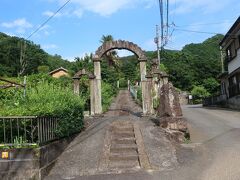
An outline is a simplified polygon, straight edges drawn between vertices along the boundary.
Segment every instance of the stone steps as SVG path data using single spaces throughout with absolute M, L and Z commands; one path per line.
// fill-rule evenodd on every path
M 109 164 L 109 168 L 118 169 L 118 170 L 125 169 L 140 168 L 138 149 L 136 142 L 135 134 L 133 124 L 128 122 L 119 122 L 119 124 L 113 125 L 111 129 L 111 140 L 110 147 Z

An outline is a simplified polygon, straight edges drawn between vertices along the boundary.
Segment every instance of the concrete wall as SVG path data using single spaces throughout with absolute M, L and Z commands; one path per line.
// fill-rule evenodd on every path
M 240 110 L 240 95 L 233 97 L 227 100 L 227 104 L 229 108 L 233 109 L 237 109 Z
M 74 136 L 73 137 L 67 138 L 62 139 L 41 147 L 40 148 L 30 149 L 14 149 L 0 150 L 1 155 L 3 151 L 8 151 L 9 153 L 9 158 L 7 159 L 1 159 L 0 157 L 0 179 L 36 179 L 43 179 L 49 172 L 53 166 L 57 158 L 64 150 L 72 140 L 73 140 Z

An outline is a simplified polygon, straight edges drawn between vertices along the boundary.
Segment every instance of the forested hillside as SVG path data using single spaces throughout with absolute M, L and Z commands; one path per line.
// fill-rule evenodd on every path
M 161 62 L 170 76 L 170 79 L 178 89 L 190 91 L 196 86 L 204 87 L 210 94 L 216 94 L 219 87 L 219 84 L 217 78 L 221 71 L 220 53 L 218 44 L 223 37 L 223 35 L 217 35 L 204 41 L 203 43 L 186 45 L 181 51 L 165 50 L 161 52 Z M 85 68 L 93 73 L 93 67 L 90 56 L 81 59 L 76 57 L 75 62 L 70 62 L 62 59 L 60 55 L 50 55 L 41 49 L 41 47 L 29 41 L 26 41 L 26 47 L 25 58 L 27 66 L 23 74 L 32 74 L 37 73 L 40 71 L 45 73 L 61 66 L 68 69 L 72 74 L 82 68 Z M 116 58 L 115 52 L 112 52 L 105 56 L 102 65 L 102 79 L 108 83 L 112 83 L 119 79 L 121 85 L 125 86 L 128 78 L 133 83 L 140 80 L 139 70 L 137 58 L 134 56 L 130 56 L 122 58 Z M 21 69 L 20 59 L 22 39 L 5 35 L 7 34 L 0 33 L 0 76 L 18 76 Z M 157 53 L 148 51 L 146 54 L 149 60 L 157 58 Z M 111 40 L 112 37 L 107 36 L 103 36 L 103 40 Z M 150 67 L 150 60 L 147 66 Z M 106 62 L 110 60 L 112 59 L 112 62 Z M 121 59 L 121 61 L 117 61 L 117 59 Z
M 221 72 L 221 63 L 220 59 L 219 43 L 223 37 L 223 35 L 216 35 L 204 41 L 203 43 L 186 45 L 181 51 L 171 50 L 163 50 L 161 54 L 161 62 L 164 66 L 170 77 L 170 80 L 173 82 L 174 86 L 182 90 L 191 91 L 195 86 L 199 86 L 203 87 L 211 94 L 218 94 L 219 84 L 217 77 Z M 138 74 L 136 66 L 137 59 L 132 56 L 123 58 L 128 61 L 124 63 L 128 65 L 123 68 L 124 74 L 131 73 L 129 72 Z M 157 52 L 146 52 L 147 56 L 149 60 L 157 57 Z M 136 80 L 137 75 L 130 74 L 132 75 L 129 77 L 134 77 Z
M 62 59 L 61 56 L 57 55 L 52 56 L 47 53 L 44 50 L 43 51 L 39 45 L 37 45 L 30 41 L 25 41 L 26 43 L 25 45 L 23 39 L 16 37 L 12 37 L 7 35 L 3 33 L 0 33 L 0 76 L 16 76 L 24 69 L 23 74 L 22 72 L 23 75 L 37 73 L 39 68 L 39 70 L 44 69 L 45 71 L 52 70 L 61 66 L 68 68 L 71 66 L 71 63 L 67 61 Z M 23 67 L 20 62 L 21 51 L 23 52 L 25 51 L 23 60 L 26 65 L 27 66 Z M 45 67 L 41 68 L 41 66 Z

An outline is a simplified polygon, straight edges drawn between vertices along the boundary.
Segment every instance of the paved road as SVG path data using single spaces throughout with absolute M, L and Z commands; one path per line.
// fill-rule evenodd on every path
M 188 120 L 191 137 L 192 142 L 198 143 L 200 142 L 201 143 L 228 132 L 229 131 L 236 128 L 240 128 L 240 112 L 231 110 L 215 108 L 204 108 L 200 105 L 188 105 L 186 106 L 182 106 L 183 113 L 185 118 Z
M 191 138 L 193 143 L 202 143 L 202 145 L 198 148 L 195 149 L 200 151 L 200 155 L 196 155 L 196 158 L 191 166 L 191 171 L 198 168 L 202 173 L 195 173 L 200 179 L 215 180 L 221 179 L 226 180 L 240 180 L 240 116 L 240 112 L 238 111 L 214 108 L 204 108 L 199 105 L 193 106 L 182 106 L 184 116 L 188 120 Z

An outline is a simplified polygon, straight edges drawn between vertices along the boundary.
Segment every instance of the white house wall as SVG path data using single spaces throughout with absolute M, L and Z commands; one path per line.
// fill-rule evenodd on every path
M 240 49 L 237 50 L 237 55 L 233 60 L 228 63 L 228 70 L 229 74 L 233 72 L 235 70 L 240 67 Z

